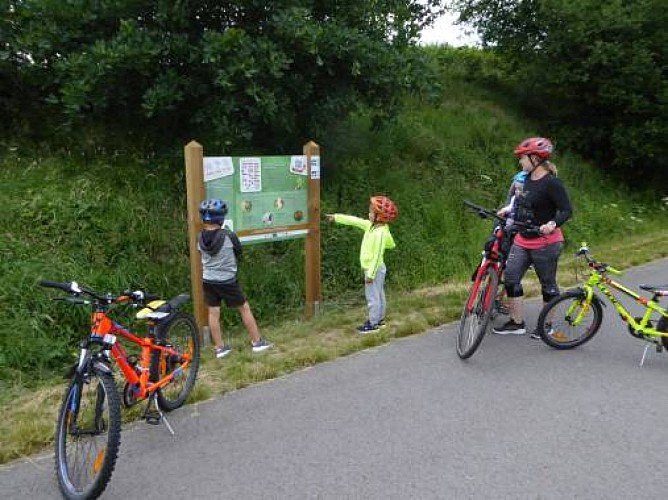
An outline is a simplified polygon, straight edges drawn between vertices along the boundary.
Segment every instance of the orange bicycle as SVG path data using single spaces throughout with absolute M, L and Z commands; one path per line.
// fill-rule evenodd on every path
M 170 432 L 175 434 L 161 410 L 170 411 L 180 407 L 185 401 L 194 386 L 199 366 L 200 343 L 196 323 L 191 315 L 178 311 L 178 307 L 191 299 L 187 294 L 179 295 L 167 302 L 140 291 L 113 296 L 112 294 L 100 295 L 91 290 L 82 288 L 75 282 L 63 283 L 41 280 L 39 286 L 58 289 L 68 293 L 71 297 L 54 299 L 77 305 L 86 305 L 92 308 L 90 334 L 81 342 L 78 362 L 67 375 L 71 380 L 65 394 L 57 422 L 55 441 L 56 471 L 60 488 L 65 497 L 71 499 L 96 498 L 104 491 L 111 477 L 119 451 L 121 426 L 121 401 L 126 408 L 144 400 L 149 401 L 141 417 L 150 424 L 164 423 Z M 128 304 L 141 309 L 136 318 L 147 321 L 147 336 L 138 336 L 107 315 L 113 307 L 122 304 Z M 111 363 L 113 357 L 126 383 L 120 397 L 115 383 Z M 140 347 L 140 355 L 129 354 L 121 345 L 122 338 Z

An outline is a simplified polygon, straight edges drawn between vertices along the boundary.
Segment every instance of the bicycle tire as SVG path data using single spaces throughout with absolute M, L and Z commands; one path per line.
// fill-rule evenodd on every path
M 476 292 L 475 282 L 472 287 L 465 305 L 462 312 L 457 339 L 457 353 L 461 359 L 466 359 L 473 355 L 480 345 L 485 334 L 492 314 L 497 293 L 499 278 L 494 268 L 488 267 L 480 280 L 480 284 Z M 470 311 L 468 305 L 475 292 L 475 296 Z
M 75 377 L 70 384 L 64 396 L 56 427 L 55 458 L 56 473 L 60 489 L 65 498 L 73 500 L 96 498 L 104 491 L 112 475 L 118 454 L 121 436 L 121 417 L 120 400 L 111 374 L 93 372 L 80 377 Z M 79 459 L 85 463 L 79 465 Z
M 563 350 L 571 349 L 584 344 L 593 338 L 600 328 L 603 317 L 603 309 L 598 299 L 594 296 L 588 305 L 586 301 L 586 294 L 581 290 L 569 290 L 561 294 L 546 304 L 541 311 L 538 320 L 537 329 L 543 342 L 556 349 Z M 581 322 L 576 326 L 572 324 L 572 316 L 579 315 L 584 305 L 587 309 Z M 546 329 L 545 323 L 551 323 L 550 329 Z
M 196 379 L 200 361 L 200 340 L 196 323 L 192 315 L 181 312 L 176 312 L 164 323 L 160 325 L 158 332 L 158 338 L 171 347 L 181 353 L 188 352 L 191 356 L 190 364 L 169 384 L 157 390 L 157 399 L 161 409 L 168 411 L 172 411 L 182 406 L 193 389 Z M 165 354 L 161 354 L 159 362 L 159 373 L 161 378 L 182 367 L 180 360 Z

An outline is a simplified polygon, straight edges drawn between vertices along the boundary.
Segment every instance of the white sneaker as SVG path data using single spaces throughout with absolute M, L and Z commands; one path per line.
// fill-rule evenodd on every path
M 216 347 L 215 352 L 216 358 L 222 358 L 228 355 L 231 351 L 231 347 L 228 345 L 224 345 L 220 347 Z
M 273 345 L 264 339 L 261 338 L 260 340 L 254 343 L 252 343 L 252 351 L 255 353 L 262 352 L 272 347 Z
M 551 323 L 547 322 L 544 324 L 545 332 L 548 336 L 553 334 L 554 332 Z M 536 339 L 540 339 L 541 337 L 539 333 L 537 327 L 530 335 L 530 337 Z
M 526 327 L 524 322 L 518 323 L 514 322 L 514 320 L 510 319 L 505 324 L 500 327 L 493 328 L 493 333 L 501 335 L 506 335 L 511 334 L 518 335 L 522 335 L 526 334 Z

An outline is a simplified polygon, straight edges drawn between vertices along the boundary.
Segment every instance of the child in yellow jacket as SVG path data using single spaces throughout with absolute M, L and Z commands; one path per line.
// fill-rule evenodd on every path
M 363 230 L 364 234 L 360 251 L 360 263 L 364 274 L 365 294 L 369 311 L 368 321 L 357 327 L 357 331 L 362 334 L 374 332 L 385 326 L 386 303 L 384 289 L 386 270 L 383 257 L 386 249 L 392 249 L 396 246 L 388 225 L 398 217 L 398 211 L 396 205 L 387 196 L 372 196 L 370 200 L 368 220 L 344 214 L 326 214 L 327 221 L 333 221 L 340 224 L 353 226 Z

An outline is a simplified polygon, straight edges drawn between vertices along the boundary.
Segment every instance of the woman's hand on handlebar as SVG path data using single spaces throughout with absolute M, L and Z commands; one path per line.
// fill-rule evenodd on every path
M 556 223 L 554 221 L 550 221 L 540 226 L 539 230 L 541 234 L 548 235 L 555 231 L 557 227 Z
M 506 217 L 510 213 L 511 209 L 509 206 L 505 206 L 497 211 L 496 214 L 501 217 Z

